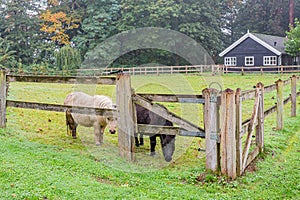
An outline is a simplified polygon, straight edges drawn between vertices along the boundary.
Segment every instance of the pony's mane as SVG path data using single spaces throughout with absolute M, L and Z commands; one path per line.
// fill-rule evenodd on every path
M 102 95 L 96 95 L 92 98 L 94 98 L 94 105 L 100 108 L 111 108 L 109 109 L 113 108 L 113 104 L 111 99 L 109 97 Z

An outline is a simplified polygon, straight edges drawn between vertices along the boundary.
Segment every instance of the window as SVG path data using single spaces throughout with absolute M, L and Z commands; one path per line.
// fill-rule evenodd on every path
M 224 61 L 224 65 L 227 66 L 236 66 L 236 57 L 225 57 Z
M 245 66 L 254 66 L 254 57 L 252 56 L 250 57 L 245 57 Z
M 263 59 L 263 65 L 277 65 L 277 57 L 275 56 L 264 56 Z

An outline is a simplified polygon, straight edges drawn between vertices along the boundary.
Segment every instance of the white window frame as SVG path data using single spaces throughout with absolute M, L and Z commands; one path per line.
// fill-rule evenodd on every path
M 277 66 L 277 56 L 263 56 L 263 65 L 266 66 Z
M 245 66 L 254 66 L 254 56 L 246 56 L 245 59 Z M 249 60 L 252 62 L 248 62 L 248 58 Z
M 236 66 L 237 64 L 237 58 L 235 57 L 224 57 L 224 65 L 227 66 Z

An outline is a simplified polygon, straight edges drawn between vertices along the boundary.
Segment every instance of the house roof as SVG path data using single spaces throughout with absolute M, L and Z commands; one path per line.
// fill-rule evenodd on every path
M 285 54 L 286 52 L 284 51 L 285 47 L 284 46 L 284 41 L 287 39 L 284 37 L 274 36 L 270 35 L 260 34 L 247 32 L 247 33 L 238 40 L 231 45 L 219 54 L 219 56 L 223 56 L 232 50 L 241 43 L 248 38 L 250 38 L 257 42 L 263 46 L 277 55 Z

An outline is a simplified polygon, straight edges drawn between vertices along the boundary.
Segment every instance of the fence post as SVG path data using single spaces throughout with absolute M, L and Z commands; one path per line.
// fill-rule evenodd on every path
M 263 152 L 264 142 L 264 86 L 261 82 L 257 84 L 256 87 L 260 89 L 258 90 L 259 94 L 259 98 L 258 113 L 257 118 L 258 116 L 258 123 L 256 127 L 256 143 L 259 148 L 259 151 L 262 152 Z
M 135 119 L 135 115 L 133 106 L 134 106 L 132 99 L 132 95 L 131 82 L 130 75 L 122 73 L 117 75 L 116 80 L 116 100 L 118 112 L 118 140 L 119 152 L 120 156 L 124 158 L 129 161 L 134 161 L 134 140 L 135 124 L 136 120 Z
M 280 78 L 277 82 L 276 80 L 277 96 L 277 122 L 276 129 L 279 130 L 283 129 L 283 119 L 284 107 L 283 90 L 283 82 Z
M 291 117 L 296 117 L 296 109 L 297 93 L 297 78 L 294 74 L 291 78 Z
M 221 123 L 222 124 L 221 129 L 221 172 L 222 174 L 227 176 L 232 179 L 235 179 L 237 174 L 236 173 L 236 129 L 236 115 L 235 108 L 236 110 L 235 103 L 235 93 L 234 91 L 230 89 L 226 89 L 222 94 L 221 99 L 221 108 L 222 112 Z
M 241 138 L 242 130 L 242 105 L 241 94 L 241 90 L 239 87 L 236 91 L 236 100 L 235 98 L 236 104 L 236 163 L 237 175 L 239 176 L 241 175 L 243 170 L 242 155 L 242 136 Z
M 208 171 L 217 172 L 219 168 L 219 160 L 217 144 L 219 128 L 219 112 L 218 107 L 219 109 L 217 97 L 218 99 L 218 91 L 215 89 L 210 88 L 208 89 L 204 89 L 202 92 L 203 96 L 205 100 L 204 109 L 204 118 L 206 149 L 206 168 Z
M 6 73 L 5 69 L 0 69 L 0 113 L 0 128 L 5 128 L 6 126 Z

